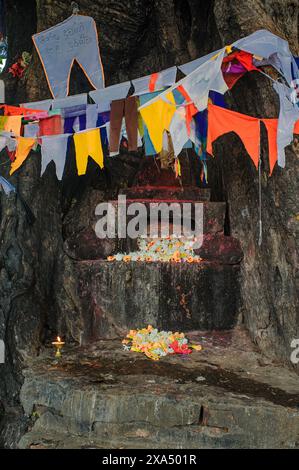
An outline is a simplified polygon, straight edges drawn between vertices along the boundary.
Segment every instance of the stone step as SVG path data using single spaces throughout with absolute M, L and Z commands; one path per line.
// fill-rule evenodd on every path
M 81 303 L 80 310 L 83 320 L 83 341 L 87 342 L 92 339 L 103 337 L 114 337 L 121 331 L 133 328 L 140 328 L 150 324 L 160 329 L 189 331 L 196 329 L 229 329 L 235 326 L 237 320 L 239 301 L 239 265 L 222 264 L 215 262 L 204 262 L 195 264 L 167 262 L 134 262 L 83 261 L 75 263 L 76 277 L 79 281 L 76 294 Z
M 190 204 L 191 212 L 191 226 L 193 231 L 195 227 L 194 222 L 202 224 L 202 234 L 224 234 L 224 225 L 226 206 L 226 202 L 203 202 L 201 207 L 202 209 L 202 220 L 198 221 L 199 216 L 196 212 L 196 207 L 193 200 L 189 199 L 162 199 L 164 200 L 142 198 L 138 199 L 130 199 L 126 198 L 126 220 L 127 228 L 129 223 L 136 215 L 127 215 L 129 205 L 133 203 L 143 203 L 146 209 L 147 220 L 145 231 L 149 235 L 150 231 L 150 227 L 155 227 L 159 236 L 161 233 L 161 227 L 166 227 L 170 234 L 178 232 L 175 230 L 179 229 L 179 233 L 185 233 L 183 221 L 183 207 L 186 203 Z M 161 203 L 168 204 L 170 209 L 172 204 L 176 204 L 180 206 L 181 216 L 181 222 L 173 222 L 171 210 L 170 212 L 170 218 L 166 213 L 166 217 L 160 221 L 158 220 L 158 227 L 151 215 L 151 209 L 161 207 Z M 126 253 L 137 250 L 137 240 L 130 238 L 127 234 L 127 237 L 121 238 L 116 237 L 116 241 L 119 251 Z M 116 231 L 118 234 L 118 216 L 119 200 L 109 201 L 113 205 L 115 212 L 115 223 Z
M 79 259 L 105 259 L 109 256 L 118 252 L 128 253 L 137 249 L 137 238 L 133 239 L 128 236 L 124 238 L 118 238 L 117 221 L 118 200 L 115 201 L 109 201 L 113 204 L 115 211 L 115 222 L 116 230 L 115 237 L 102 239 L 97 237 L 95 229 L 98 218 L 91 222 L 91 226 L 68 236 L 65 242 L 65 250 L 72 258 Z M 202 202 L 203 216 L 203 235 L 215 235 L 224 236 L 224 225 L 226 206 L 226 202 Z M 148 214 L 150 214 L 150 204 L 158 205 L 162 202 L 175 203 L 180 204 L 181 208 L 184 202 L 190 202 L 191 204 L 195 201 L 170 200 L 156 201 L 152 199 L 126 199 L 126 207 L 132 202 L 144 202 Z M 165 221 L 161 222 L 169 226 L 170 235 L 176 226 L 170 218 L 170 222 Z M 127 215 L 126 220 L 127 224 L 134 216 Z M 162 227 L 160 221 L 158 226 Z
M 120 194 L 126 195 L 127 199 L 140 199 L 175 200 L 191 200 L 199 202 L 208 201 L 210 200 L 210 189 L 206 188 L 200 188 L 192 186 L 176 187 L 178 186 L 156 186 L 146 185 L 144 186 L 137 186 L 120 190 Z
M 251 348 L 247 350 L 244 344 L 235 344 L 228 339 L 231 332 L 225 335 L 206 345 L 203 338 L 204 349 L 187 357 L 169 356 L 156 363 L 137 353 L 123 351 L 119 341 L 101 341 L 88 347 L 66 348 L 60 361 L 53 361 L 53 350 L 46 350 L 39 358 L 32 361 L 24 372 L 25 379 L 21 392 L 21 404 L 29 421 L 28 432 L 20 439 L 19 448 L 76 448 L 93 447 L 166 449 L 171 448 L 293 448 L 299 446 L 299 421 L 297 375 L 267 361 Z

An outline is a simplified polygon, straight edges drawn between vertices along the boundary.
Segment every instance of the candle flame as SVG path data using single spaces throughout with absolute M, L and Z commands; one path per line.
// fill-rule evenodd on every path
M 60 344 L 61 340 L 60 336 L 57 336 L 57 340 Z

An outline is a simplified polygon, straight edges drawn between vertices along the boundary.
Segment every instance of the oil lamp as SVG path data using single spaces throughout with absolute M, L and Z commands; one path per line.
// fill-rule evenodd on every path
M 62 339 L 58 336 L 57 335 L 57 340 L 53 342 L 52 343 L 52 344 L 56 349 L 55 357 L 58 359 L 61 358 L 61 350 L 62 348 L 65 344 L 66 343 L 60 340 Z

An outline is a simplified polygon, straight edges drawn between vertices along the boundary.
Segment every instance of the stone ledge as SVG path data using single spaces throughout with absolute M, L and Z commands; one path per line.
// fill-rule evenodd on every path
M 33 428 L 20 441 L 19 447 L 67 448 L 102 447 L 110 446 L 114 448 L 242 448 L 299 448 L 299 393 L 295 394 L 297 379 L 296 374 L 266 361 L 242 338 L 237 341 L 232 337 L 237 333 L 226 333 L 208 337 L 203 334 L 197 334 L 197 339 L 205 345 L 204 350 L 184 358 L 177 356 L 164 358 L 158 363 L 151 362 L 139 354 L 122 351 L 120 342 L 102 341 L 88 347 L 67 349 L 59 363 L 53 362 L 52 351 L 45 351 L 41 357 L 32 361 L 24 372 L 25 379 L 21 394 L 21 401 L 27 416 L 32 418 Z M 277 377 L 280 377 L 281 386 L 277 387 Z M 258 365 L 264 360 L 263 366 Z
M 211 262 L 195 264 L 184 263 L 132 262 L 83 261 L 75 263 L 78 281 L 77 294 L 81 302 L 81 308 L 84 324 L 83 341 L 103 337 L 110 338 L 115 336 L 117 332 L 150 324 L 160 329 L 189 331 L 196 329 L 229 329 L 235 326 L 237 321 L 239 302 L 239 265 L 223 265 Z

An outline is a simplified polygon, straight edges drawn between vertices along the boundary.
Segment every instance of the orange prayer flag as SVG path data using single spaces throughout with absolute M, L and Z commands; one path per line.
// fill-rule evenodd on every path
M 226 133 L 235 132 L 241 139 L 247 152 L 251 158 L 256 168 L 258 167 L 260 142 L 260 126 L 259 119 L 239 113 L 211 104 L 208 105 L 208 123 L 207 146 L 207 152 L 213 156 L 212 148 L 212 144 L 217 138 Z
M 11 165 L 10 171 L 10 175 L 12 175 L 22 164 L 26 159 L 29 153 L 36 141 L 37 140 L 33 138 L 17 137 L 17 148 L 15 158 Z
M 25 114 L 28 115 L 36 113 L 45 113 L 45 111 L 41 110 L 36 110 L 29 108 L 15 106 L 9 105 L 0 105 L 0 109 L 3 109 L 4 111 L 4 115 L 7 116 L 21 116 Z
M 278 156 L 277 141 L 277 137 L 278 119 L 262 119 L 261 121 L 264 123 L 267 129 L 268 139 L 269 162 L 270 171 L 270 175 L 271 175 L 276 162 L 277 162 Z

